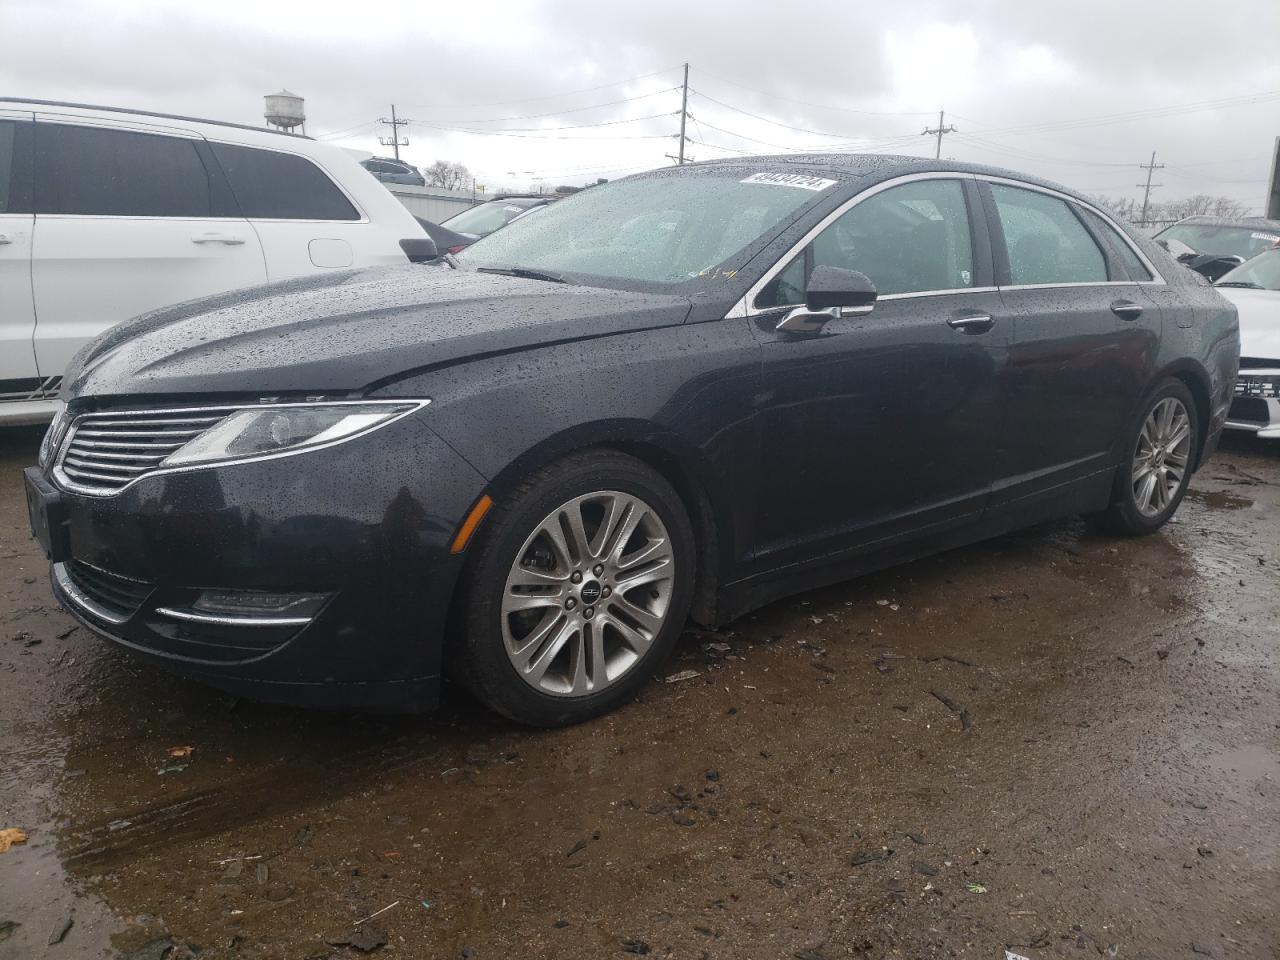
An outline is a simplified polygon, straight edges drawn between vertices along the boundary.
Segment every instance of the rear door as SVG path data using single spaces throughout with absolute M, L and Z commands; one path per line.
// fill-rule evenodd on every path
M 266 273 L 257 236 L 235 209 L 234 202 L 201 137 L 176 129 L 160 132 L 102 121 L 38 114 L 35 126 L 35 188 L 36 218 L 31 271 L 36 313 L 35 352 L 42 375 L 59 375 L 81 345 L 112 325 L 152 309 L 265 281 Z
M 25 398 L 40 385 L 32 342 L 35 320 L 31 288 L 31 246 L 34 223 L 31 202 L 31 146 L 33 113 L 0 111 L 0 401 L 14 395 Z
M 1154 371 L 1162 328 L 1159 309 L 1142 287 L 1152 276 L 1126 243 L 1125 247 L 1144 272 L 1131 278 L 1118 253 L 1110 251 L 1110 239 L 1095 232 L 1103 220 L 1065 196 L 1029 185 L 994 180 L 981 183 L 988 211 L 997 281 L 1004 310 L 1014 318 L 1014 342 L 1001 383 L 1005 412 L 993 505 L 1063 496 L 1072 485 L 1106 485 L 1117 460 L 1118 448 Z
M 385 229 L 371 222 L 354 200 L 318 162 L 307 156 L 282 150 L 214 142 L 210 146 L 229 182 L 240 209 L 254 228 L 264 249 L 269 280 L 273 281 L 325 270 L 407 262 L 396 238 L 389 238 Z
M 748 308 L 764 344 L 762 438 L 764 460 L 758 558 L 761 570 L 944 529 L 978 518 L 990 491 L 1001 415 L 996 388 L 1012 333 L 991 280 L 989 249 L 980 201 L 972 181 L 957 175 L 929 175 L 871 190 L 826 226 L 758 294 Z M 874 281 L 881 296 L 869 316 L 836 318 L 814 333 L 799 334 L 776 330 L 777 322 L 805 299 L 805 285 L 815 266 L 824 264 L 861 271 Z

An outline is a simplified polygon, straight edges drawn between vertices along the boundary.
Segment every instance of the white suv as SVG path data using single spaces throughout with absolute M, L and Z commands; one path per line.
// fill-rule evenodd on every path
M 233 289 L 333 269 L 401 263 L 425 238 L 420 226 L 399 201 L 342 149 L 303 137 L 232 124 L 117 109 L 28 100 L 0 100 L 0 424 L 37 422 L 50 416 L 62 371 L 81 345 L 115 323 L 161 306 Z

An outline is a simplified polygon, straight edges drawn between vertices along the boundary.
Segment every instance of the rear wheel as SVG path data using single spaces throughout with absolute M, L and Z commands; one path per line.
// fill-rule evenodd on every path
M 1148 534 L 1162 527 L 1177 510 L 1188 486 L 1198 442 L 1198 423 L 1195 402 L 1186 385 L 1174 378 L 1161 384 L 1144 407 L 1128 447 L 1128 462 L 1117 472 L 1111 505 L 1103 517 L 1103 525 L 1113 532 L 1129 535 Z
M 479 699 L 499 713 L 530 725 L 551 726 L 578 722 L 608 711 L 629 699 L 666 658 L 684 626 L 691 600 L 694 556 L 692 527 L 678 494 L 663 477 L 643 463 L 613 450 L 578 453 L 531 476 L 490 516 L 470 558 L 456 616 L 462 636 L 452 658 L 454 675 Z

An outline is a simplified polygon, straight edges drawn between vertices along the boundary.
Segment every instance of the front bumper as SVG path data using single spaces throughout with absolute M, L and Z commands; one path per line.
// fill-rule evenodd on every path
M 253 698 L 315 706 L 402 711 L 428 709 L 436 703 L 447 615 L 462 560 L 447 549 L 461 518 L 484 489 L 485 480 L 423 424 L 421 416 L 412 416 L 347 442 L 296 456 L 144 477 L 114 496 L 89 496 L 61 491 L 68 554 L 51 568 L 55 596 L 75 617 L 99 635 L 184 675 Z M 204 590 L 324 594 L 324 605 L 304 617 L 249 624 L 242 618 L 191 618 L 192 601 Z
M 1280 368 L 1246 368 L 1239 371 L 1233 399 L 1225 426 L 1229 429 L 1253 432 L 1260 437 L 1280 439 Z

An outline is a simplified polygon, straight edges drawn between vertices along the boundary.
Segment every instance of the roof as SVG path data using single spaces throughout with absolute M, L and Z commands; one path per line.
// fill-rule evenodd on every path
M 968 162 L 903 155 L 851 153 L 812 153 L 737 157 L 709 160 L 685 165 L 697 167 L 734 166 L 767 167 L 793 166 L 816 172 L 826 172 L 846 178 L 880 180 L 913 173 L 956 172 L 1008 178 L 1051 189 L 1093 204 L 1083 193 L 1061 184 L 1019 171 Z
M 81 103 L 10 97 L 0 97 L 0 104 L 20 104 L 32 107 L 63 107 L 98 111 L 133 116 L 139 116 L 213 125 L 291 137 L 297 139 L 313 139 L 304 135 L 292 133 L 279 129 L 203 118 L 118 107 Z

